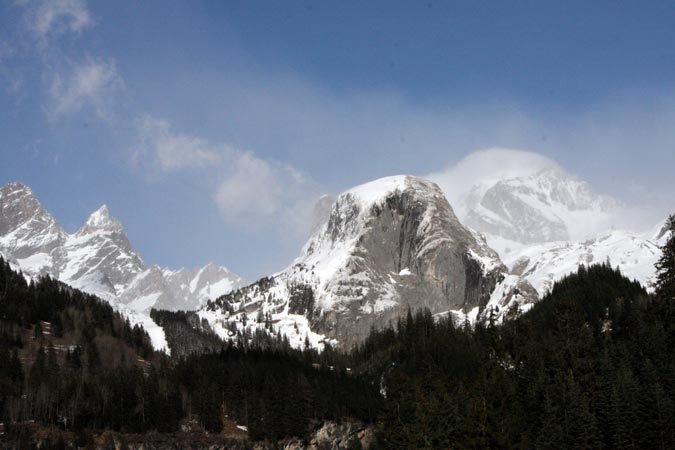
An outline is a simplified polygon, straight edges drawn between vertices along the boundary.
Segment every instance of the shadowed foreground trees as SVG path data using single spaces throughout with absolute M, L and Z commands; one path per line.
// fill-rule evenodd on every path
M 315 352 L 303 353 L 282 345 L 263 349 L 252 348 L 238 349 L 209 339 L 210 351 L 174 359 L 153 352 L 148 336 L 141 327 L 133 327 L 106 303 L 48 278 L 29 283 L 0 258 L 0 408 L 0 420 L 10 428 L 12 424 L 33 421 L 67 430 L 106 429 L 136 433 L 156 430 L 167 432 L 178 431 L 181 419 L 195 417 L 208 432 L 219 432 L 223 426 L 224 415 L 240 424 L 249 425 L 251 437 L 275 439 L 305 434 L 314 421 L 350 417 L 368 421 L 374 420 L 381 402 L 376 389 L 360 378 L 348 375 L 344 370 L 317 369 L 313 367 Z

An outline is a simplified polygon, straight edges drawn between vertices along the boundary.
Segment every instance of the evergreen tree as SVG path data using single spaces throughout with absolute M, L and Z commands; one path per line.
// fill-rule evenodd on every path
M 666 241 L 662 248 L 662 255 L 656 264 L 657 274 L 656 290 L 659 296 L 668 300 L 675 300 L 675 215 L 672 215 L 667 219 L 665 227 L 667 235 Z

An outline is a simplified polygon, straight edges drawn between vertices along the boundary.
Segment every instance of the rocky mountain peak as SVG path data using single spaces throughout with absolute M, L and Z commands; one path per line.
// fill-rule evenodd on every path
M 326 340 L 348 348 L 364 339 L 373 326 L 379 327 L 404 316 L 408 310 L 427 308 L 434 314 L 449 314 L 452 310 L 462 314 L 472 311 L 475 317 L 490 304 L 507 309 L 515 298 L 517 303 L 533 301 L 522 294 L 514 295 L 517 280 L 510 278 L 511 287 L 502 286 L 497 297 L 492 295 L 505 278 L 506 269 L 495 252 L 460 223 L 439 187 L 433 182 L 413 176 L 400 175 L 380 179 L 357 186 L 341 194 L 330 209 L 330 215 L 306 244 L 301 255 L 285 270 L 225 296 L 200 313 L 225 337 L 229 336 L 227 327 L 240 327 L 239 316 L 255 314 L 277 324 L 277 330 L 285 334 L 294 345 L 302 345 L 305 335 L 315 347 Z M 523 283 L 516 292 L 537 295 Z M 224 325 L 223 315 L 235 321 Z M 247 322 L 249 326 L 258 326 L 257 322 Z
M 41 272 L 44 265 L 56 257 L 53 253 L 65 240 L 67 235 L 52 216 L 48 213 L 37 199 L 30 188 L 19 182 L 12 182 L 0 188 L 0 249 L 6 254 L 18 259 L 22 259 L 39 254 L 30 263 L 36 267 L 37 272 Z
M 34 225 L 44 228 L 54 226 L 56 223 L 54 219 L 43 207 L 30 188 L 19 182 L 12 182 L 0 188 L 0 233 L 6 233 L 23 225 L 29 222 L 34 222 Z
M 120 221 L 111 215 L 107 206 L 105 204 L 90 215 L 85 224 L 76 234 L 81 235 L 101 231 L 116 233 L 124 233 L 124 229 Z

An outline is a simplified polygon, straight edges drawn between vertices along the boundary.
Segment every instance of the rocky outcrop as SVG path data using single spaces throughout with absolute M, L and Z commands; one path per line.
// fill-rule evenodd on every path
M 356 422 L 340 422 L 326 421 L 321 423 L 305 438 L 291 438 L 278 442 L 252 442 L 248 440 L 245 433 L 227 434 L 209 434 L 202 431 L 196 431 L 167 434 L 153 432 L 141 435 L 135 434 L 124 434 L 107 431 L 99 433 L 89 431 L 79 434 L 43 428 L 33 424 L 14 430 L 8 435 L 0 432 L 0 449 L 13 450 L 19 448 L 64 448 L 68 449 L 87 448 L 98 450 L 280 450 L 345 450 L 358 448 L 366 450 L 371 447 L 375 440 L 373 427 Z
M 347 450 L 357 448 L 361 448 L 365 450 L 371 447 L 374 441 L 374 431 L 372 427 L 367 427 L 361 424 L 349 422 L 344 423 L 328 422 L 324 422 L 313 432 L 307 440 L 293 439 L 282 444 L 281 448 L 284 450 Z M 267 448 L 261 445 L 258 449 L 262 450 Z

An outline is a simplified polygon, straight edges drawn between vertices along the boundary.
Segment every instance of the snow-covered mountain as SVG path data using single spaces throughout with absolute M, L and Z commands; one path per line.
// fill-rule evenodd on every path
M 496 250 L 513 273 L 523 276 L 536 288 L 540 296 L 550 289 L 555 281 L 576 270 L 579 265 L 609 261 L 626 275 L 639 281 L 649 289 L 653 285 L 655 274 L 654 264 L 660 255 L 660 248 L 665 238 L 659 234 L 662 224 L 656 230 L 645 233 L 616 229 L 617 221 L 625 206 L 608 196 L 595 193 L 589 184 L 568 173 L 554 161 L 534 153 L 503 149 L 490 149 L 469 155 L 455 167 L 447 171 L 433 175 L 445 190 L 460 205 L 461 221 L 484 234 L 489 245 Z
M 15 265 L 29 267 L 33 274 L 46 273 L 48 269 L 60 263 L 65 256 L 64 246 L 68 236 L 58 223 L 40 204 L 29 189 L 19 183 L 12 183 L 0 188 L 0 249 L 7 258 L 12 258 Z
M 472 318 L 492 308 L 500 315 L 515 305 L 525 310 L 537 297 L 533 288 L 517 276 L 510 275 L 497 255 L 482 238 L 461 224 L 438 186 L 426 180 L 410 176 L 395 176 L 381 179 L 353 188 L 340 195 L 331 207 L 329 216 L 308 241 L 299 257 L 285 270 L 220 298 L 199 312 L 222 337 L 226 338 L 238 330 L 258 328 L 285 334 L 294 346 L 301 346 L 306 339 L 317 348 L 326 340 L 346 348 L 364 339 L 373 326 L 383 326 L 404 316 L 409 309 L 427 308 L 434 314 L 453 314 Z
M 199 268 L 173 271 L 155 266 L 147 266 L 131 244 L 121 223 L 111 215 L 105 204 L 92 214 L 81 228 L 73 234 L 66 233 L 50 213 L 46 212 L 29 187 L 15 181 L 0 188 L 0 253 L 27 276 L 49 275 L 67 284 L 105 299 L 118 309 L 128 314 L 133 321 L 143 323 L 150 332 L 157 347 L 164 337 L 148 317 L 150 308 L 198 310 L 208 299 L 213 299 L 245 284 L 242 279 L 225 268 L 212 264 Z
M 542 296 L 551 289 L 555 281 L 576 270 L 579 265 L 608 262 L 614 267 L 618 267 L 624 275 L 639 282 L 649 290 L 653 290 L 656 279 L 655 264 L 661 255 L 661 248 L 665 243 L 667 236 L 665 232 L 664 222 L 657 227 L 655 232 L 639 233 L 622 230 L 611 230 L 600 234 L 595 238 L 583 241 L 557 242 L 533 245 L 512 254 L 506 262 L 512 269 L 513 273 L 520 275 L 529 281 Z
M 457 206 L 458 216 L 463 223 L 479 231 L 485 235 L 489 244 L 504 258 L 508 253 L 519 250 L 528 245 L 549 242 L 589 239 L 599 232 L 619 224 L 614 222 L 622 205 L 611 197 L 594 192 L 589 184 L 568 173 L 554 161 L 536 153 L 506 149 L 488 149 L 470 154 L 455 166 L 445 171 L 430 175 L 431 180 L 437 181 L 453 204 Z
M 610 224 L 610 212 L 618 205 L 613 199 L 594 193 L 589 184 L 574 177 L 557 168 L 552 167 L 540 170 L 528 176 L 500 180 L 482 191 L 474 190 L 468 202 L 469 211 L 465 219 L 466 224 L 487 234 L 506 240 L 527 244 L 567 240 L 581 236 L 598 226 Z

